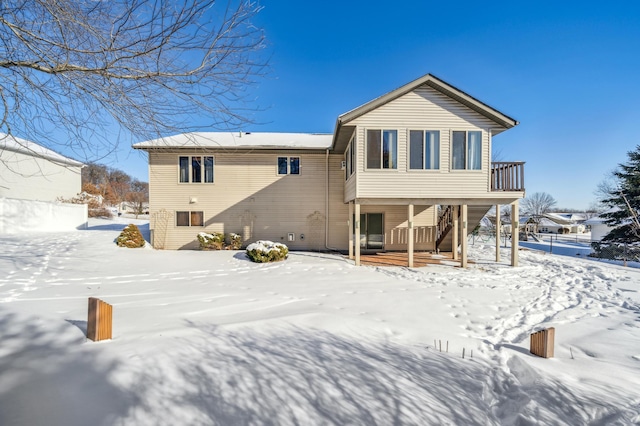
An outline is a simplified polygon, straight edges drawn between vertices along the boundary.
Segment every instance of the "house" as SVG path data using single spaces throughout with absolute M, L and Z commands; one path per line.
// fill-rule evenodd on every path
M 81 191 L 81 175 L 82 163 L 66 157 L 33 142 L 0 133 L 0 234 L 39 231 L 56 231 L 71 230 L 85 227 L 87 223 L 87 205 L 70 204 L 55 202 L 60 198 L 71 199 Z
M 71 198 L 77 195 L 81 190 L 81 170 L 83 163 L 61 155 L 36 143 L 9 135 L 0 133 L 0 197 L 25 200 L 54 201 L 59 198 Z
M 585 221 L 584 225 L 590 226 L 591 232 L 591 242 L 599 242 L 615 228 L 614 226 L 611 226 L 606 223 L 606 219 L 600 216 L 594 216 Z
M 491 162 L 492 137 L 519 124 L 515 120 L 432 75 L 428 74 L 340 116 L 332 134 L 262 133 L 188 133 L 138 143 L 133 147 L 149 153 L 150 226 L 154 247 L 170 249 L 196 248 L 198 231 L 239 233 L 245 242 L 266 239 L 285 242 L 293 250 L 337 250 L 347 252 L 358 266 L 362 252 L 386 250 L 408 251 L 408 265 L 412 267 L 414 250 L 435 251 L 452 251 L 457 258 L 459 245 L 462 266 L 467 264 L 466 235 L 471 232 L 491 207 L 511 204 L 511 219 L 518 223 L 518 202 L 524 195 L 524 162 Z M 513 241 L 511 264 L 517 265 L 517 234 Z
M 563 223 L 559 223 L 547 217 L 540 217 L 537 221 L 537 232 L 542 233 L 558 233 L 562 234 L 571 232 L 571 224 Z

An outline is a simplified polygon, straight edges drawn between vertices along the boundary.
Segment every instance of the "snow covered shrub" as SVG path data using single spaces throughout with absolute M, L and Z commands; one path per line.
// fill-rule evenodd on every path
M 199 240 L 201 250 L 222 250 L 224 243 L 224 234 L 218 232 L 210 233 L 200 232 L 197 236 L 198 242 Z
M 227 236 L 227 244 L 225 248 L 231 250 L 238 250 L 241 248 L 242 242 L 242 237 L 238 234 L 233 233 L 229 233 Z
M 286 245 L 279 243 L 275 243 L 271 241 L 258 241 L 247 246 L 246 253 L 250 260 L 259 263 L 280 261 L 286 259 L 288 254 L 288 248 Z
M 134 224 L 130 224 L 125 227 L 116 240 L 117 245 L 121 247 L 136 248 L 144 247 L 146 243 L 138 227 Z

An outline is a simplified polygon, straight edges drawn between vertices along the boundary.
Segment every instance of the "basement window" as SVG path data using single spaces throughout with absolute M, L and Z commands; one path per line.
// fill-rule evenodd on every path
M 203 211 L 176 211 L 176 226 L 182 227 L 183 226 L 204 226 L 204 216 Z

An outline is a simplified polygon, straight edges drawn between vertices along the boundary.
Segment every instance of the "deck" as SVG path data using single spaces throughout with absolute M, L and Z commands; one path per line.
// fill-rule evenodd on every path
M 406 267 L 408 263 L 408 254 L 405 252 L 382 252 L 374 254 L 365 254 L 361 255 L 361 264 L 368 266 L 377 266 L 388 267 L 395 266 Z M 414 252 L 414 267 L 424 267 L 430 265 L 444 265 L 456 267 L 460 267 L 460 261 L 452 259 L 452 253 L 448 252 L 438 254 L 426 252 Z

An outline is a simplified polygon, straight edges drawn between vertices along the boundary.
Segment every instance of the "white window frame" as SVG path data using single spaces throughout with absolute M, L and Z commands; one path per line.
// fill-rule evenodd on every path
M 355 172 L 356 165 L 355 146 L 356 137 L 355 132 L 351 139 L 349 143 L 345 152 L 345 160 L 346 164 L 345 175 L 345 180 L 349 181 L 349 179 Z
M 400 133 L 398 129 L 383 128 L 370 128 L 368 129 L 364 129 L 365 142 L 364 162 L 365 170 L 370 171 L 398 171 L 399 167 L 399 158 L 398 154 L 399 150 L 399 135 Z M 369 146 L 368 137 L 370 131 L 380 132 L 380 168 L 371 168 L 368 164 L 368 154 Z M 395 132 L 395 150 L 394 154 L 395 162 L 395 167 L 384 167 L 384 132 Z
M 407 129 L 407 170 L 411 172 L 440 172 L 442 161 L 441 137 L 442 131 L 435 129 L 414 129 Z M 411 168 L 411 132 L 422 132 L 422 156 L 421 160 L 422 166 L 421 168 Z M 437 152 L 437 167 L 433 168 L 426 168 L 426 159 L 425 152 L 426 154 L 427 134 L 429 133 L 437 133 L 437 143 L 438 147 Z
M 191 154 L 189 155 L 182 155 L 178 156 L 178 184 L 215 184 L 215 157 L 212 155 L 199 155 Z M 200 182 L 193 182 L 194 168 L 193 169 L 194 158 L 201 158 L 200 169 L 200 175 L 201 179 Z M 211 160 L 211 182 L 205 182 L 207 172 L 205 163 L 209 157 Z M 186 180 L 182 179 L 183 168 L 181 162 L 183 158 L 187 158 L 187 163 L 186 174 L 187 172 Z
M 450 130 L 450 166 L 452 171 L 481 172 L 483 169 L 483 131 L 479 130 Z M 469 144 L 469 133 L 479 133 L 480 151 L 479 153 L 480 157 L 480 168 L 471 168 L 470 165 L 471 157 L 469 154 L 470 145 Z M 455 168 L 454 159 L 454 133 L 457 132 L 464 133 L 465 139 L 464 138 L 463 158 L 464 168 Z
M 278 156 L 276 162 L 276 173 L 278 176 L 293 175 L 297 176 L 301 174 L 301 156 Z M 286 160 L 286 173 L 280 173 L 280 160 L 281 158 Z M 298 166 L 297 169 L 297 173 L 291 173 L 293 161 L 295 159 L 297 159 Z

